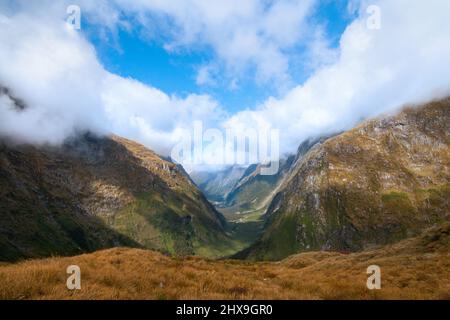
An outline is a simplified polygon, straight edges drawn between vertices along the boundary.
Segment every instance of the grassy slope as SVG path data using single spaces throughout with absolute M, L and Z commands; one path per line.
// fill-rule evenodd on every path
M 196 257 L 172 258 L 151 251 L 117 248 L 69 258 L 51 258 L 0 266 L 0 299 L 450 299 L 450 222 L 429 230 L 418 237 L 405 240 L 393 245 L 351 254 L 327 252 L 312 252 L 295 255 L 280 262 L 252 262 L 229 260 L 209 260 Z M 70 291 L 65 287 L 67 266 L 74 264 L 81 266 L 82 290 Z M 381 267 L 382 290 L 369 291 L 366 287 L 367 267 L 374 264 Z
M 73 255 L 88 251 L 93 251 L 117 245 L 139 247 L 138 243 L 127 237 L 111 229 L 97 216 L 89 215 L 78 205 L 73 200 L 74 194 L 61 183 L 57 188 L 48 180 L 61 182 L 62 178 L 59 174 L 50 174 L 42 168 L 46 164 L 56 167 L 57 163 L 51 163 L 45 155 L 37 151 L 29 152 L 25 158 L 23 151 L 14 151 L 0 144 L 0 261 L 12 261 L 28 257 L 39 257 L 53 255 Z M 69 161 L 68 166 L 73 166 Z

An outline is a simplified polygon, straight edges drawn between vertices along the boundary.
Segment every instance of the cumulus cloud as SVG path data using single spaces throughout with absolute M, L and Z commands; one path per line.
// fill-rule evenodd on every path
M 60 144 L 68 137 L 88 130 L 100 134 L 112 132 L 140 141 L 160 153 L 168 155 L 172 145 L 179 139 L 183 128 L 188 128 L 196 118 L 209 123 L 216 123 L 223 116 L 223 112 L 216 101 L 209 96 L 192 94 L 185 97 L 170 96 L 159 90 L 132 79 L 125 78 L 109 73 L 99 62 L 94 48 L 81 34 L 66 24 L 63 15 L 56 15 L 57 11 L 65 13 L 65 7 L 48 2 L 48 6 L 43 7 L 23 4 L 22 10 L 4 15 L 0 15 L 0 85 L 8 89 L 13 96 L 19 97 L 26 102 L 27 108 L 19 112 L 14 108 L 13 101 L 5 94 L 0 95 L 0 135 L 11 137 L 19 141 L 41 144 Z
M 195 46 L 204 46 L 212 50 L 223 67 L 220 73 L 221 82 L 225 76 L 231 79 L 242 76 L 244 72 L 252 72 L 258 81 L 266 84 L 271 81 L 281 87 L 286 85 L 290 81 L 289 68 L 290 58 L 284 51 L 296 45 L 300 40 L 310 36 L 313 29 L 311 25 L 307 23 L 307 19 L 315 5 L 316 0 L 286 0 L 270 1 L 248 0 L 209 1 L 197 0 L 174 0 L 170 1 L 160 0 L 115 0 L 116 5 L 124 12 L 138 16 L 138 22 L 148 27 L 146 31 L 151 38 L 155 32 L 161 32 L 167 34 L 165 46 L 168 50 L 181 50 Z M 213 74 L 205 67 L 199 69 L 197 79 L 199 84 L 211 84 Z M 159 28 L 155 21 L 160 21 L 163 29 Z M 167 23 L 171 28 L 167 33 Z
M 450 94 L 450 21 L 447 16 L 450 11 L 450 3 L 437 0 L 427 2 L 399 0 L 370 1 L 370 5 L 378 5 L 381 11 L 381 29 L 375 30 L 367 28 L 367 1 L 360 2 L 360 17 L 349 25 L 340 41 L 338 60 L 316 71 L 305 83 L 294 88 L 281 98 L 270 98 L 257 109 L 240 112 L 227 121 L 224 125 L 233 126 L 239 125 L 250 126 L 258 124 L 280 128 L 282 151 L 293 151 L 304 138 L 347 129 L 362 119 L 393 110 L 408 103 L 418 103 Z
M 104 70 L 98 62 L 94 50 L 90 44 L 79 36 L 73 29 L 69 28 L 61 21 L 48 21 L 44 25 L 40 17 L 32 16 L 25 14 L 18 14 L 11 17 L 2 16 L 0 20 L 0 84 L 9 88 L 14 95 L 24 100 L 29 107 L 21 112 L 17 112 L 9 106 L 8 99 L 4 97 L 0 106 L 0 129 L 2 133 L 10 135 L 20 140 L 35 142 L 61 143 L 66 137 L 80 130 L 107 130 L 107 124 L 104 111 L 101 105 L 100 97 L 96 91 L 104 75 Z
M 13 95 L 24 100 L 29 108 L 20 112 L 14 109 L 13 101 L 6 95 L 0 95 L 0 134 L 35 143 L 61 143 L 66 137 L 85 130 L 103 133 L 113 132 L 138 141 L 165 155 L 170 154 L 170 149 L 196 120 L 202 120 L 205 127 L 232 128 L 274 128 L 280 130 L 282 152 L 293 152 L 304 139 L 349 128 L 362 119 L 395 109 L 407 103 L 417 103 L 449 94 L 450 84 L 450 21 L 447 16 L 450 11 L 450 3 L 438 0 L 414 2 L 403 0 L 370 1 L 381 8 L 381 30 L 367 29 L 367 1 L 351 1 L 351 10 L 359 9 L 359 17 L 349 25 L 341 38 L 339 48 L 331 51 L 319 29 L 311 28 L 318 32 L 312 56 L 307 60 L 317 70 L 302 84 L 294 87 L 283 96 L 270 98 L 255 109 L 241 111 L 229 116 L 215 99 L 206 95 L 190 94 L 184 97 L 169 95 L 158 89 L 129 78 L 124 78 L 106 71 L 98 60 L 94 47 L 80 33 L 68 28 L 61 13 L 65 11 L 64 2 L 41 1 L 39 5 L 29 5 L 29 1 L 17 1 L 18 6 L 0 5 L 0 85 L 7 87 Z M 111 30 L 125 23 L 117 8 L 137 13 L 136 18 L 145 28 L 149 13 L 170 17 L 176 24 L 168 46 L 172 49 L 193 46 L 199 42 L 214 47 L 219 60 L 223 60 L 230 70 L 254 66 L 261 77 L 284 80 L 289 68 L 288 57 L 282 48 L 294 45 L 302 36 L 301 25 L 314 2 L 283 1 L 271 2 L 264 7 L 259 1 L 223 2 L 219 4 L 208 1 L 134 1 L 116 0 L 113 7 L 101 0 L 98 8 L 87 5 L 88 16 L 99 16 L 98 23 Z M 196 79 L 203 82 L 212 81 L 210 69 Z M 229 81 L 217 81 L 234 86 L 239 83 L 239 78 L 230 77 Z M 326 64 L 315 62 L 317 57 Z M 116 12 L 111 18 L 107 13 Z
M 225 117 L 225 113 L 214 99 L 206 95 L 191 94 L 184 98 L 170 96 L 159 90 L 145 85 L 133 79 L 125 79 L 116 75 L 108 74 L 104 81 L 102 91 L 102 99 L 109 122 L 113 127 L 115 133 L 141 142 L 151 147 L 158 152 L 166 155 L 170 154 L 171 149 L 182 137 L 186 130 L 190 130 L 194 120 L 202 120 L 213 126 L 217 126 Z

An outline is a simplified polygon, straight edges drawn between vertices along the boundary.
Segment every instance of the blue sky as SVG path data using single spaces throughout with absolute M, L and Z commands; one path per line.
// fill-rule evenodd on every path
M 128 16 L 124 16 L 131 24 L 131 28 L 118 28 L 114 34 L 89 23 L 89 19 L 84 19 L 82 31 L 95 47 L 100 61 L 107 70 L 123 77 L 130 77 L 148 85 L 159 89 L 170 95 L 184 97 L 193 93 L 210 95 L 231 113 L 248 108 L 253 108 L 264 102 L 270 96 L 278 97 L 296 85 L 302 84 L 315 70 L 305 63 L 305 56 L 308 44 L 301 41 L 284 52 L 289 58 L 289 74 L 291 78 L 287 87 L 281 90 L 271 82 L 261 82 L 256 79 L 252 68 L 247 69 L 238 76 L 237 87 L 233 88 L 226 82 L 218 82 L 212 85 L 206 84 L 201 85 L 196 83 L 196 75 L 200 67 L 214 61 L 217 57 L 212 48 L 206 45 L 185 49 L 172 51 L 164 49 L 165 37 L 161 36 L 151 38 L 143 36 L 142 28 L 138 25 Z M 330 49 L 338 49 L 340 36 L 356 16 L 349 13 L 347 0 L 324 0 L 317 3 L 308 18 L 310 24 L 323 27 L 324 33 Z

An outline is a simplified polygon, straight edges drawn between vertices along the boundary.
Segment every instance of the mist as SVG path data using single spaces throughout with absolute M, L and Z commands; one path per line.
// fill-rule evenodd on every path
M 230 114 L 213 96 L 191 93 L 182 97 L 170 95 L 159 89 L 130 78 L 125 78 L 107 71 L 99 60 L 94 47 L 81 33 L 68 26 L 59 12 L 66 2 L 56 5 L 46 1 L 28 8 L 23 2 L 15 8 L 0 5 L 0 86 L 8 88 L 10 95 L 22 99 L 27 108 L 16 110 L 15 103 L 8 94 L 0 94 L 0 134 L 25 143 L 58 145 L 71 136 L 84 131 L 100 134 L 114 133 L 137 141 L 166 156 L 187 130 L 192 128 L 194 121 L 202 121 L 205 127 L 224 129 L 238 127 L 280 129 L 280 153 L 294 152 L 300 143 L 305 139 L 351 128 L 362 119 L 397 110 L 406 104 L 421 103 L 448 95 L 450 86 L 450 2 L 436 0 L 424 2 L 398 1 L 370 1 L 381 9 L 380 29 L 372 29 L 367 27 L 367 2 L 355 1 L 354 6 L 358 11 L 358 17 L 347 27 L 330 59 L 330 48 L 317 46 L 315 55 L 328 57 L 304 83 L 292 86 L 279 96 L 270 98 L 257 107 Z M 128 1 L 119 1 L 109 7 L 104 1 L 98 8 L 86 6 L 90 13 L 102 17 L 119 9 L 127 10 Z M 110 19 L 98 19 L 104 28 L 117 29 L 121 23 L 116 14 Z M 133 10 L 147 12 L 156 9 L 151 6 L 133 6 Z M 214 45 L 220 40 L 220 34 L 214 34 Z M 261 67 L 271 62 L 261 59 Z M 169 16 L 173 14 L 168 8 L 164 13 Z M 280 72 L 286 73 L 285 64 Z M 180 20 L 180 24 L 192 22 Z

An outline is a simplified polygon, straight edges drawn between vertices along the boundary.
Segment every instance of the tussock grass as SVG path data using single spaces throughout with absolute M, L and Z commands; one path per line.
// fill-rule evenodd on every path
M 25 261 L 20 263 L 0 265 L 0 299 L 450 299 L 450 223 L 425 232 L 422 236 L 405 240 L 393 245 L 351 254 L 324 252 L 311 252 L 294 255 L 280 262 L 254 262 L 234 260 L 211 260 L 195 257 L 176 258 L 145 250 L 124 248 L 116 248 L 73 257 Z M 80 265 L 82 276 L 82 290 L 70 291 L 66 288 L 66 267 L 72 264 Z M 371 291 L 366 288 L 367 267 L 373 264 L 380 265 L 382 274 L 382 289 Z

